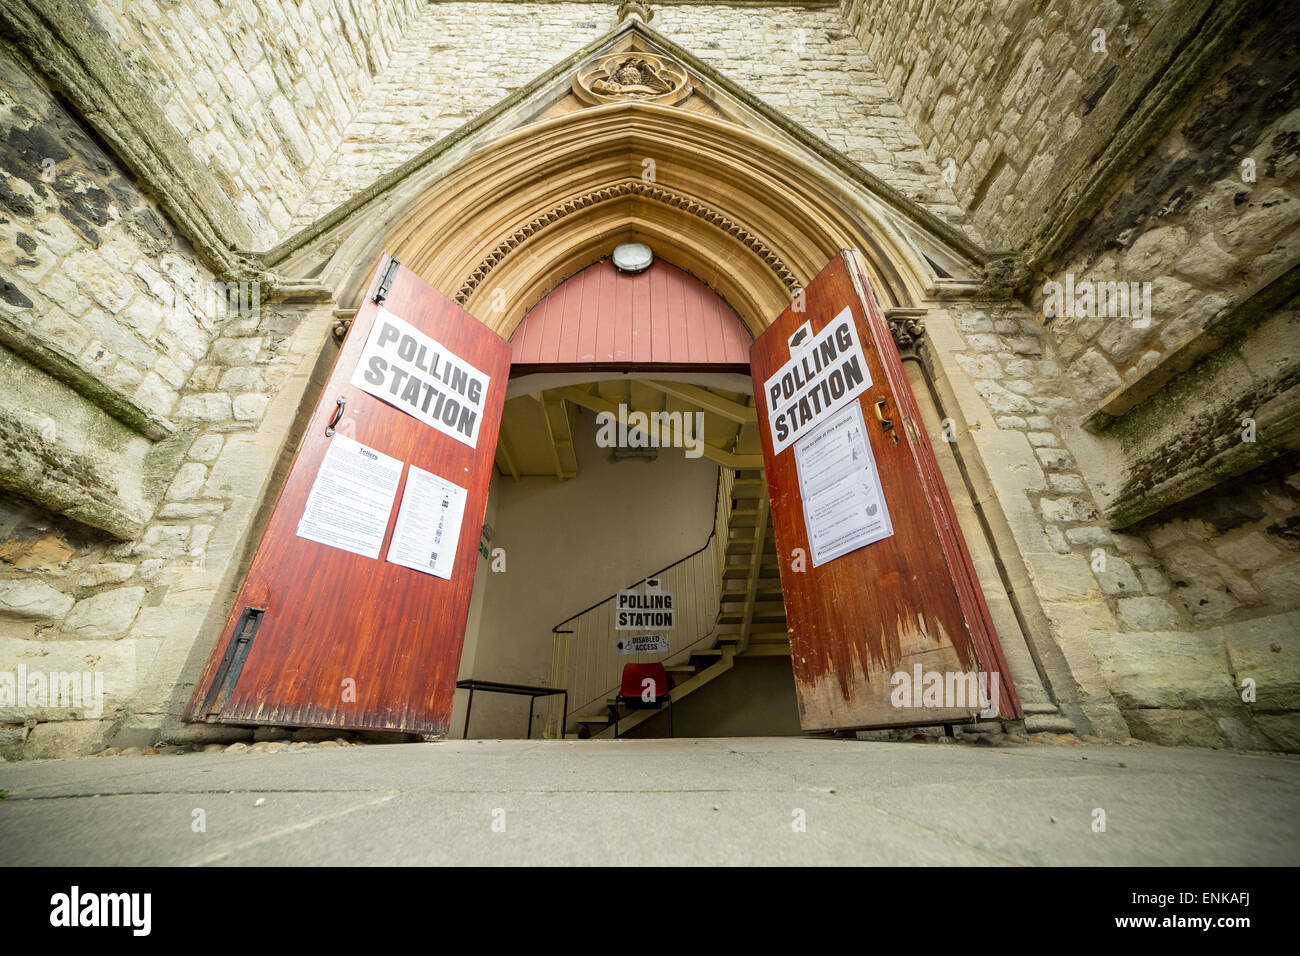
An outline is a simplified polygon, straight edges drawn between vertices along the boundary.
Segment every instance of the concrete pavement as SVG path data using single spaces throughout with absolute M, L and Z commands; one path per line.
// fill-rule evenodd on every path
M 1148 746 L 1040 744 L 992 747 L 798 738 L 600 741 L 462 741 L 290 751 L 89 758 L 4 764 L 0 769 L 0 863 L 28 865 L 527 864 L 905 864 L 1294 865 L 1300 863 L 1300 758 Z M 1098 809 L 1105 812 L 1105 832 L 1093 832 Z

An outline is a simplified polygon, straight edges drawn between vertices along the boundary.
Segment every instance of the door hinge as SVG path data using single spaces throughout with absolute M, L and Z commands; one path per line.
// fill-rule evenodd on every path
M 215 705 L 218 709 L 223 706 L 235 687 L 266 609 L 246 606 L 241 613 L 213 683 L 204 707 L 205 712 L 210 711 Z
M 389 293 L 393 279 L 400 264 L 396 257 L 390 257 L 378 284 L 373 300 L 377 304 L 382 304 L 386 299 Z

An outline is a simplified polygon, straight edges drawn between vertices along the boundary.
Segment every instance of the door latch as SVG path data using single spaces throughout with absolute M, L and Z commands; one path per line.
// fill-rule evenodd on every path
M 898 436 L 896 431 L 893 431 L 894 427 L 894 423 L 891 419 L 884 417 L 882 409 L 889 399 L 885 398 L 880 398 L 874 404 L 875 415 L 884 432 L 892 432 L 892 437 L 895 443 L 898 444 Z
M 346 405 L 346 397 L 339 397 L 336 401 L 336 408 L 330 421 L 325 430 L 326 437 L 332 437 L 335 433 L 336 428 L 344 413 Z

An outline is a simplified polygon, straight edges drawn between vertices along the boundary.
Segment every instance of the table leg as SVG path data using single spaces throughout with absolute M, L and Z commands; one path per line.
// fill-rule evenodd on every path
M 464 739 L 468 739 L 468 731 L 474 691 L 472 686 L 469 690 L 469 700 L 468 698 L 463 737 Z

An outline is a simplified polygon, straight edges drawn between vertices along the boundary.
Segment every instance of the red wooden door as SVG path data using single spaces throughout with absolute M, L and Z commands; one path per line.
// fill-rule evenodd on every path
M 509 344 L 413 273 L 385 259 L 347 336 L 229 617 L 186 712 L 187 719 L 228 723 L 385 730 L 444 735 L 448 729 L 509 368 Z M 387 290 L 381 306 L 374 301 L 382 283 Z
M 805 291 L 804 311 L 789 308 L 752 344 L 751 363 L 802 727 L 806 730 L 859 729 L 939 723 L 991 715 L 993 698 L 1002 717 L 1020 716 L 1019 705 L 979 584 L 891 335 L 856 251 L 837 254 Z

